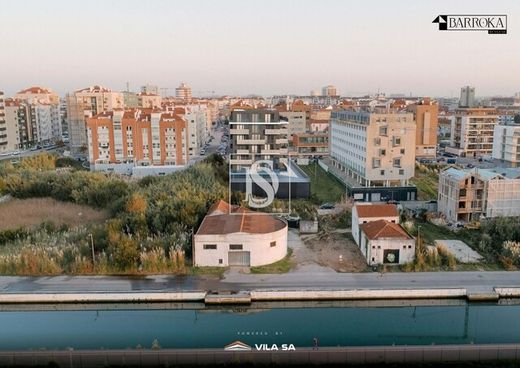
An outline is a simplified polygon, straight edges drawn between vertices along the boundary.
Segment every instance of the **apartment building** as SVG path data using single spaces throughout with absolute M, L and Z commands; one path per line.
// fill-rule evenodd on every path
M 415 104 L 408 106 L 407 110 L 413 113 L 416 124 L 416 149 L 415 153 L 416 157 L 434 158 L 436 154 L 438 127 L 438 104 L 428 98 L 420 100 L 417 104 Z
M 329 133 L 298 133 L 292 135 L 292 147 L 293 145 L 291 156 L 295 155 L 298 157 L 318 157 L 327 156 L 329 153 Z
M 284 111 L 280 111 L 279 114 L 281 120 L 285 120 L 289 123 L 287 124 L 288 128 L 288 136 L 291 140 L 294 134 L 301 134 L 307 131 L 307 127 L 306 116 L 305 112 Z
M 35 86 L 19 91 L 14 97 L 14 99 L 25 101 L 29 103 L 39 103 L 52 104 L 59 105 L 60 99 L 58 95 L 54 92 L 51 89 L 37 86 Z
M 122 93 L 118 92 L 114 92 L 103 86 L 96 85 L 90 87 L 84 88 L 66 96 L 67 104 L 67 113 L 70 141 L 71 149 L 75 151 L 82 151 L 87 145 L 87 140 L 86 119 L 94 116 L 103 112 L 124 107 L 124 98 Z
M 459 107 L 472 108 L 476 106 L 475 97 L 475 88 L 470 86 L 465 86 L 461 88 L 461 90 L 459 103 Z
M 322 88 L 322 92 L 321 95 L 324 96 L 329 96 L 333 97 L 340 96 L 336 87 L 332 85 L 327 85 Z
M 193 157 L 199 155 L 202 147 L 207 140 L 209 135 L 208 122 L 208 116 L 207 109 L 200 105 L 192 105 L 188 104 L 181 107 L 174 108 L 174 112 L 180 116 L 186 121 L 187 127 L 187 135 L 188 153 L 189 157 Z
M 483 155 L 491 155 L 493 151 L 493 139 L 494 129 L 498 122 L 498 117 L 496 109 L 492 108 L 461 108 L 456 110 L 455 114 L 451 118 L 451 127 L 450 146 L 446 148 L 446 152 L 452 153 L 462 157 L 479 157 Z
M 506 123 L 504 124 L 498 124 L 494 126 L 493 143 L 493 148 L 492 155 L 493 159 L 502 160 L 500 161 L 509 163 L 513 167 L 518 167 L 520 162 L 520 125 L 512 123 Z
M 240 171 L 244 167 L 250 166 L 256 160 L 273 160 L 275 165 L 280 162 L 286 159 L 288 152 L 288 122 L 281 119 L 278 111 L 270 109 L 236 108 L 231 113 L 230 121 L 231 155 L 230 163 L 232 170 Z
M 159 95 L 151 93 L 143 92 L 137 94 L 137 104 L 139 108 L 161 108 L 162 99 Z M 125 107 L 127 107 L 126 104 Z
M 192 92 L 191 87 L 189 87 L 186 83 L 182 82 L 175 90 L 175 97 L 183 100 L 188 101 L 192 99 Z
M 520 216 L 520 170 L 503 168 L 489 169 L 465 169 L 449 168 L 440 173 L 439 179 L 438 200 L 438 211 L 445 216 L 446 220 L 452 222 L 466 222 L 479 220 L 483 217 L 489 218 L 493 217 Z
M 332 112 L 330 144 L 330 154 L 335 165 L 340 168 L 359 184 L 369 187 L 376 186 L 408 186 L 409 179 L 414 176 L 415 160 L 415 146 L 416 130 L 412 113 L 381 113 L 359 112 L 348 110 Z
M 188 158 L 186 122 L 176 114 L 159 110 L 147 109 L 132 109 L 128 110 L 116 109 L 112 111 L 103 112 L 91 118 L 87 118 L 87 131 L 89 160 L 94 169 L 104 170 L 108 167 L 114 169 L 113 164 L 130 164 L 125 167 L 140 166 L 159 166 L 170 165 L 177 166 L 186 164 Z

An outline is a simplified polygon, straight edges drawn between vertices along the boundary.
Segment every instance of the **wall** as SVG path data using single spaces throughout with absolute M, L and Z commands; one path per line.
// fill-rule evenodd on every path
M 231 234 L 205 235 L 196 234 L 194 237 L 194 266 L 219 266 L 224 267 L 228 266 L 228 260 L 229 244 L 243 244 L 243 251 L 249 251 L 251 266 L 259 266 L 273 263 L 284 258 L 287 253 L 287 225 L 284 228 L 273 233 L 261 234 L 235 233 Z M 217 244 L 217 250 L 203 250 L 203 244 Z M 271 241 L 276 241 L 276 247 L 270 247 Z M 219 263 L 219 259 L 222 259 L 222 264 Z

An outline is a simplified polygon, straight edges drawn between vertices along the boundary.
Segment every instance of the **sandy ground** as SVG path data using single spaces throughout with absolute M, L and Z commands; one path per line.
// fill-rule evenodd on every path
M 66 224 L 72 227 L 89 223 L 102 222 L 108 218 L 108 212 L 94 209 L 87 206 L 64 202 L 57 201 L 50 198 L 31 198 L 29 199 L 11 199 L 6 202 L 0 204 L 0 230 L 10 229 L 24 226 L 29 227 L 37 226 L 45 221 L 52 221 L 56 226 Z
M 345 232 L 337 232 L 331 235 L 329 239 L 325 240 L 321 240 L 315 235 L 304 235 L 300 236 L 296 230 L 289 231 L 289 246 L 293 248 L 293 259 L 296 264 L 294 272 L 307 272 L 311 270 L 323 272 L 323 271 L 336 272 L 361 272 L 367 269 L 366 261 L 359 250 L 356 244 L 346 236 Z

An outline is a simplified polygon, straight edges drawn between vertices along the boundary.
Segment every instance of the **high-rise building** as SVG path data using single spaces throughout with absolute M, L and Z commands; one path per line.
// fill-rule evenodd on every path
M 71 149 L 75 151 L 80 151 L 87 148 L 87 144 L 86 118 L 92 117 L 102 112 L 124 107 L 124 98 L 122 93 L 118 92 L 114 92 L 107 88 L 98 85 L 82 89 L 67 95 L 67 113 L 70 141 Z
M 475 88 L 470 86 L 465 86 L 461 88 L 461 91 L 459 103 L 459 107 L 471 108 L 476 106 L 475 101 Z
M 95 170 L 97 165 L 118 164 L 129 164 L 137 166 L 185 165 L 188 159 L 186 122 L 174 113 L 150 109 L 132 109 L 128 110 L 116 109 L 98 114 L 91 118 L 87 118 L 87 129 L 89 160 Z
M 58 95 L 54 92 L 48 88 L 41 87 L 37 86 L 33 86 L 18 92 L 14 97 L 14 99 L 22 100 L 32 104 L 37 102 L 40 103 L 52 104 L 59 105 L 60 99 Z
M 492 108 L 461 108 L 456 110 L 455 115 L 451 117 L 451 129 L 450 146 L 446 147 L 446 151 L 462 157 L 479 157 L 483 155 L 491 155 L 493 150 L 493 138 L 494 128 L 498 122 L 498 117 L 496 109 Z
M 428 98 L 424 98 L 416 104 L 408 106 L 408 111 L 413 113 L 416 124 L 416 157 L 429 157 L 431 158 L 436 156 L 438 121 L 438 104 Z
M 327 85 L 322 88 L 322 96 L 330 96 L 332 97 L 339 96 L 339 94 L 336 87 L 332 85 Z
M 415 149 L 416 129 L 412 113 L 377 113 L 343 110 L 333 112 L 331 117 L 330 154 L 334 164 L 338 168 L 354 181 L 365 187 L 384 186 L 384 187 L 409 185 L 409 179 L 414 176 L 415 162 Z
M 288 122 L 280 119 L 279 111 L 269 109 L 237 108 L 231 112 L 230 122 L 231 152 L 230 163 L 232 171 L 240 171 L 243 167 L 248 167 L 254 162 L 258 160 L 272 160 L 275 166 L 279 166 L 279 163 L 287 159 L 288 149 Z
M 182 82 L 175 90 L 176 96 L 177 98 L 189 101 L 190 100 L 192 99 L 192 92 L 191 87 L 189 87 L 186 83 Z

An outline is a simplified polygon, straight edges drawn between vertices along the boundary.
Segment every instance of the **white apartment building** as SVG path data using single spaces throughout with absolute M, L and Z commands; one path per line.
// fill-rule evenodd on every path
M 493 151 L 493 138 L 494 128 L 498 123 L 498 116 L 495 108 L 462 108 L 456 110 L 455 114 L 451 117 L 451 129 L 450 146 L 446 148 L 446 152 L 452 153 L 462 157 L 478 157 L 484 155 L 491 155 Z
M 60 104 L 60 99 L 58 95 L 50 89 L 42 87 L 35 86 L 23 90 L 18 92 L 14 97 L 14 99 L 22 100 L 32 104 L 33 103 Z
M 517 167 L 520 162 L 520 125 L 512 124 L 498 124 L 494 126 L 492 158 L 511 163 L 512 167 Z
M 86 119 L 105 111 L 110 111 L 114 109 L 124 107 L 124 97 L 122 93 L 118 92 L 114 92 L 107 88 L 102 86 L 97 85 L 82 89 L 67 95 L 67 116 L 71 148 L 74 150 L 79 150 L 87 145 L 87 140 Z
M 10 147 L 9 146 L 8 134 L 8 130 L 5 117 L 5 108 L 4 95 L 3 91 L 0 91 L 0 153 L 5 152 L 11 151 Z
M 343 110 L 333 112 L 331 118 L 330 153 L 334 166 L 344 172 L 354 181 L 363 186 L 373 187 L 408 186 L 410 178 L 414 177 L 415 159 L 416 128 L 412 113 L 374 113 Z

